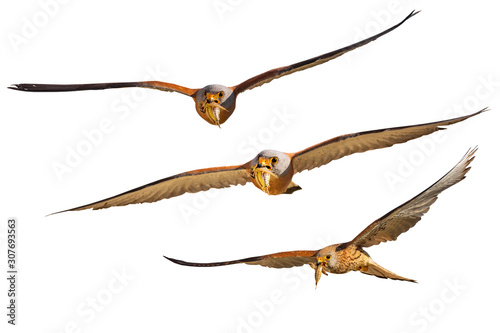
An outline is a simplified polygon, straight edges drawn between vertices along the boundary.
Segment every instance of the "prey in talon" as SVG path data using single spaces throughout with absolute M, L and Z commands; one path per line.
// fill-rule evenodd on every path
M 230 265 L 242 263 L 250 265 L 257 265 L 274 268 L 287 268 L 309 264 L 315 271 L 315 281 L 317 286 L 322 274 L 328 273 L 341 274 L 356 271 L 381 278 L 413 282 L 417 281 L 403 277 L 388 270 L 376 263 L 364 249 L 388 241 L 395 241 L 399 235 L 407 231 L 414 226 L 429 209 L 432 204 L 436 201 L 440 193 L 463 180 L 470 169 L 469 165 L 474 158 L 477 148 L 468 151 L 462 159 L 447 173 L 431 186 L 413 198 L 389 212 L 369 225 L 360 233 L 349 242 L 334 244 L 318 250 L 308 251 L 288 251 L 236 260 L 207 263 L 189 262 L 164 256 L 165 258 L 179 265 L 199 267 L 210 267 Z M 404 263 L 408 265 L 413 263 L 408 261 L 402 256 Z M 452 255 L 452 248 L 449 255 Z

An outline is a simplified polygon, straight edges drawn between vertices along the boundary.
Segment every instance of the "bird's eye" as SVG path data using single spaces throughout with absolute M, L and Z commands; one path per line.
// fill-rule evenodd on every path
M 221 98 L 224 96 L 224 91 L 223 93 L 222 91 L 218 93 L 218 97 Z
M 327 255 L 325 258 L 328 260 L 332 259 L 331 258 L 331 255 Z
M 278 162 L 278 158 L 276 157 L 272 157 L 271 159 L 271 163 L 274 164 L 276 164 Z

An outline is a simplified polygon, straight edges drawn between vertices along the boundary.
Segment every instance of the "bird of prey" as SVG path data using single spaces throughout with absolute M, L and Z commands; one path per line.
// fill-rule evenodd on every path
M 232 114 L 236 105 L 236 97 L 241 93 L 259 86 L 286 75 L 325 63 L 346 53 L 371 42 L 397 28 L 407 20 L 419 12 L 412 11 L 405 19 L 398 24 L 378 34 L 343 48 L 302 61 L 294 64 L 273 69 L 253 77 L 235 86 L 229 87 L 218 84 L 211 84 L 199 89 L 192 89 L 171 83 L 156 81 L 128 82 L 81 84 L 14 84 L 8 88 L 22 91 L 43 92 L 76 91 L 84 90 L 97 90 L 114 88 L 137 87 L 155 89 L 170 92 L 177 92 L 191 97 L 195 102 L 196 111 L 204 120 L 213 125 L 219 126 L 225 122 Z
M 328 246 L 316 251 L 290 251 L 230 261 L 209 263 L 193 263 L 167 257 L 164 258 L 180 265 L 199 267 L 207 267 L 222 266 L 243 263 L 251 265 L 259 265 L 274 268 L 287 268 L 309 264 L 315 271 L 316 287 L 322 274 L 332 273 L 339 274 L 356 271 L 378 277 L 413 282 L 417 281 L 406 278 L 393 273 L 377 264 L 363 248 L 369 247 L 383 242 L 396 240 L 398 236 L 413 227 L 429 209 L 432 204 L 436 201 L 439 194 L 443 191 L 464 179 L 466 174 L 470 169 L 469 165 L 474 158 L 477 147 L 468 151 L 458 164 L 439 180 L 427 189 L 408 201 L 373 222 L 352 240 L 348 242 Z
M 403 143 L 445 128 L 441 127 L 462 121 L 488 110 L 484 109 L 472 114 L 447 120 L 417 125 L 374 130 L 339 136 L 315 145 L 295 153 L 285 153 L 273 150 L 265 150 L 261 152 L 253 159 L 241 165 L 208 168 L 195 170 L 182 173 L 153 182 L 100 201 L 59 212 L 106 208 L 140 203 L 153 202 L 178 196 L 188 192 L 192 193 L 208 190 L 212 188 L 224 188 L 233 185 L 243 185 L 251 181 L 259 189 L 270 195 L 290 194 L 301 188 L 292 181 L 292 177 L 296 173 L 322 166 L 330 162 L 351 154 L 364 152 L 370 150 L 389 147 L 395 144 Z

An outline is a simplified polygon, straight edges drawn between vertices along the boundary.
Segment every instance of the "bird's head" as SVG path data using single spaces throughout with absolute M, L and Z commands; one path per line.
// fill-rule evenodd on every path
M 210 85 L 198 90 L 195 96 L 196 108 L 199 115 L 210 124 L 219 126 L 227 120 L 235 109 L 235 96 L 233 92 L 230 88 L 220 85 Z
M 316 287 L 322 274 L 327 275 L 327 272 L 330 271 L 329 266 L 334 266 L 336 258 L 334 252 L 336 247 L 330 246 L 319 251 L 316 256 L 316 263 L 310 265 L 315 271 L 315 275 Z
M 294 172 L 291 169 L 291 159 L 287 154 L 273 150 L 264 150 L 257 155 L 251 162 L 251 169 L 250 171 L 253 183 L 261 190 L 268 194 L 279 194 L 284 192 L 290 182 Z

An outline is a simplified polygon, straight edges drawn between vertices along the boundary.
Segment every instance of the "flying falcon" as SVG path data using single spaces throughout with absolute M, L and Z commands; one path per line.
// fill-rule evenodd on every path
M 196 110 L 201 117 L 210 124 L 219 126 L 225 122 L 232 114 L 235 109 L 236 103 L 236 97 L 241 93 L 259 86 L 286 75 L 325 63 L 359 47 L 363 46 L 390 32 L 398 27 L 411 17 L 419 12 L 413 11 L 402 21 L 398 24 L 380 33 L 361 41 L 340 49 L 306 60 L 291 65 L 273 69 L 253 77 L 235 86 L 229 87 L 218 84 L 211 84 L 199 89 L 192 89 L 171 83 L 156 81 L 128 82 L 84 84 L 35 84 L 27 83 L 10 85 L 10 89 L 25 91 L 40 92 L 78 91 L 83 90 L 97 90 L 115 88 L 137 87 L 155 89 L 170 92 L 177 92 L 191 97 L 195 102 Z
M 192 193 L 208 190 L 212 188 L 224 188 L 233 185 L 242 185 L 251 182 L 259 189 L 270 195 L 289 194 L 302 188 L 292 181 L 293 175 L 300 172 L 322 166 L 330 162 L 352 154 L 391 146 L 395 144 L 402 143 L 441 130 L 443 126 L 454 124 L 486 111 L 486 108 L 472 114 L 447 120 L 417 125 L 375 130 L 339 136 L 315 145 L 295 153 L 286 153 L 273 150 L 265 150 L 261 152 L 253 159 L 241 165 L 209 168 L 190 171 L 179 174 L 156 181 L 100 201 L 63 211 L 75 211 L 89 209 L 99 209 L 140 203 L 153 202 L 178 196 L 188 192 Z
M 369 247 L 383 242 L 396 240 L 398 236 L 413 227 L 429 209 L 432 204 L 436 201 L 439 194 L 443 191 L 464 179 L 466 173 L 470 170 L 469 164 L 474 158 L 475 149 L 468 151 L 459 163 L 437 182 L 410 200 L 396 208 L 372 223 L 353 239 L 349 242 L 331 245 L 316 251 L 296 251 L 282 252 L 266 255 L 230 261 L 209 263 L 193 263 L 167 257 L 165 258 L 179 265 L 202 267 L 222 266 L 243 263 L 251 265 L 259 265 L 274 268 L 287 268 L 309 264 L 315 271 L 316 286 L 323 274 L 331 273 L 340 274 L 355 271 L 379 277 L 412 282 L 416 280 L 406 278 L 393 273 L 377 264 L 363 248 Z

